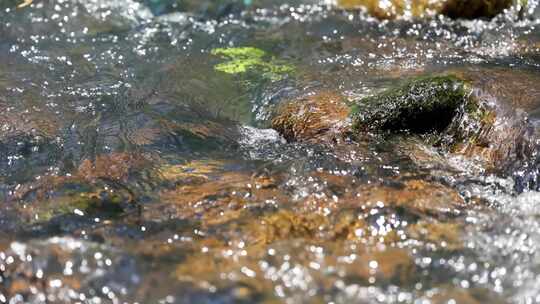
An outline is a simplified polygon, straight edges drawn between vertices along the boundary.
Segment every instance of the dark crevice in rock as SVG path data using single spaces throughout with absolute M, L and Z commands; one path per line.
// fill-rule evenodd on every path
M 357 131 L 371 131 L 378 132 L 382 131 L 393 132 L 409 132 L 413 134 L 424 134 L 434 132 L 443 132 L 453 121 L 461 106 L 467 103 L 470 95 L 466 83 L 454 76 L 436 76 L 434 77 L 423 77 L 412 80 L 397 88 L 388 90 L 380 94 L 364 98 L 352 108 L 353 126 Z

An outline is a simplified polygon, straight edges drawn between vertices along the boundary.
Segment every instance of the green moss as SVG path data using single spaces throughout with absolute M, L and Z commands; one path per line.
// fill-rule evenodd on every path
M 466 105 L 469 100 L 470 89 L 466 82 L 454 76 L 428 76 L 413 79 L 399 87 L 385 91 L 379 94 L 365 98 L 351 108 L 351 113 L 353 120 L 353 126 L 356 130 L 373 131 L 408 132 L 419 134 L 429 133 L 435 131 L 442 131 L 450 124 L 462 105 Z M 474 104 L 469 105 L 473 111 Z
M 229 74 L 239 74 L 246 73 L 251 71 L 259 73 L 262 77 L 273 81 L 277 81 L 282 79 L 287 75 L 294 72 L 294 67 L 274 58 L 266 59 L 269 57 L 266 52 L 260 49 L 252 47 L 238 47 L 234 48 L 220 48 L 212 50 L 211 54 L 229 59 L 228 61 L 215 65 L 215 70 Z
M 212 55 L 220 55 L 228 57 L 232 59 L 237 58 L 263 58 L 266 54 L 264 51 L 257 48 L 251 47 L 235 47 L 233 48 L 219 48 L 212 50 Z
M 230 74 L 235 74 L 244 73 L 253 68 L 263 63 L 258 59 L 250 58 L 241 59 L 231 60 L 231 61 L 216 65 L 215 70 Z

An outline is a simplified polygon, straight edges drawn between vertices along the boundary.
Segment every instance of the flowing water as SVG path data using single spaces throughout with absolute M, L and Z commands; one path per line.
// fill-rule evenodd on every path
M 0 1 L 0 303 L 488 303 L 540 303 L 540 195 L 533 183 L 522 182 L 523 172 L 496 174 L 480 161 L 436 148 L 413 136 L 367 137 L 336 144 L 287 140 L 271 127 L 271 120 L 282 104 L 311 96 L 344 96 L 352 103 L 416 75 L 452 72 L 472 78 L 479 93 L 527 118 L 533 135 L 540 120 L 540 11 L 533 0 L 523 10 L 511 9 L 491 20 L 453 20 L 443 16 L 379 21 L 362 11 L 343 10 L 328 1 L 306 0 L 215 1 L 41 0 L 17 9 L 18 1 Z M 532 159 L 528 169 L 536 170 Z

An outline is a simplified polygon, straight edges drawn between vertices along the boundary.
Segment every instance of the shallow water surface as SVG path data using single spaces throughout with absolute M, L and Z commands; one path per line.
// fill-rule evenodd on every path
M 0 303 L 540 303 L 540 200 L 537 150 L 540 115 L 540 11 L 532 0 L 523 9 L 511 8 L 492 19 L 455 20 L 442 16 L 379 20 L 360 10 L 344 10 L 331 1 L 314 0 L 274 1 L 34 0 L 32 4 L 18 8 L 19 1 L 0 2 Z M 475 96 L 496 108 L 500 150 L 519 138 L 533 146 L 510 149 L 505 159 L 516 160 L 488 165 L 480 152 L 463 153 L 427 143 L 431 135 L 397 134 L 366 134 L 327 140 L 309 128 L 327 131 L 316 123 L 331 124 L 337 130 L 350 128 L 349 112 L 334 101 L 352 104 L 418 75 L 452 73 L 470 80 Z M 278 132 L 271 122 L 285 106 L 312 102 L 319 107 L 299 110 L 327 113 L 305 122 L 305 141 Z

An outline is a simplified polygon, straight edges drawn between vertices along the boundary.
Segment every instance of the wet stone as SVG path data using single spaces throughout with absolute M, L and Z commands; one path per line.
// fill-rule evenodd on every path
M 462 155 L 479 162 L 484 169 L 497 174 L 508 175 L 517 167 L 525 165 L 524 159 L 533 159 L 536 135 L 531 124 L 524 113 L 509 106 L 507 102 L 509 98 L 493 88 L 494 82 L 480 78 L 470 82 L 455 76 L 428 76 L 413 79 L 400 86 L 386 90 L 381 93 L 362 99 L 353 106 L 351 112 L 353 129 L 357 133 L 369 132 L 387 134 L 419 135 L 429 145 L 434 145 L 457 155 Z M 527 107 L 529 102 L 525 101 L 522 106 Z M 480 85 L 481 81 L 488 82 Z
M 317 92 L 284 104 L 277 110 L 278 114 L 272 119 L 272 127 L 282 134 L 289 141 L 299 140 L 306 141 L 319 141 L 328 140 L 333 134 L 338 135 L 341 130 L 347 126 L 347 118 L 349 110 L 344 97 L 335 92 Z

